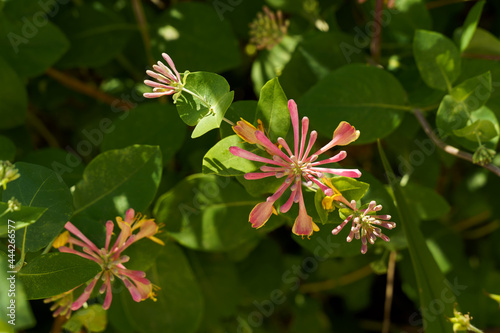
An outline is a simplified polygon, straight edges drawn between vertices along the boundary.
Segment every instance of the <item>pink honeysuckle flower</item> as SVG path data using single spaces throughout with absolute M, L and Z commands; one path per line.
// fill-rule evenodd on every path
M 174 102 L 177 98 L 177 96 L 181 94 L 184 86 L 187 75 L 186 72 L 183 80 L 177 70 L 174 63 L 168 54 L 162 52 L 162 55 L 170 67 L 170 68 L 160 61 L 157 62 L 157 65 L 153 65 L 154 71 L 150 70 L 145 71 L 147 74 L 158 81 L 145 80 L 144 83 L 153 88 L 153 93 L 144 93 L 143 96 L 147 98 L 157 98 L 166 95 L 170 95 L 174 94 Z
M 274 166 L 265 165 L 260 168 L 261 172 L 245 174 L 245 180 L 260 179 L 273 176 L 280 178 L 286 176 L 285 180 L 275 193 L 264 202 L 256 205 L 250 214 L 249 220 L 254 228 L 261 228 L 270 217 L 273 211 L 273 205 L 290 186 L 292 195 L 280 208 L 280 212 L 284 213 L 288 211 L 294 202 L 299 204 L 299 214 L 292 228 L 292 232 L 300 236 L 310 236 L 315 231 L 320 230 L 307 214 L 302 193 L 302 183 L 309 187 L 315 184 L 327 195 L 333 195 L 333 190 L 320 181 L 324 173 L 327 173 L 356 178 L 362 176 L 358 169 L 343 169 L 323 168 L 322 165 L 342 161 L 347 155 L 344 150 L 334 156 L 318 162 L 318 156 L 337 145 L 345 145 L 359 138 L 359 131 L 346 122 L 340 123 L 334 133 L 332 140 L 326 145 L 314 153 L 310 154 L 317 137 L 317 131 L 311 131 L 309 141 L 306 148 L 306 139 L 308 131 L 309 121 L 307 117 L 302 118 L 301 138 L 299 141 L 299 119 L 297 105 L 293 100 L 289 100 L 288 105 L 294 133 L 294 152 L 283 138 L 278 138 L 278 144 L 285 149 L 286 153 L 272 143 L 262 131 L 255 131 L 255 137 L 259 145 L 265 148 L 271 158 L 262 157 L 235 146 L 228 148 L 233 155 L 250 160 L 269 164 Z
M 348 208 L 352 209 L 352 214 L 347 217 L 342 223 L 332 230 L 332 235 L 337 235 L 348 222 L 352 220 L 352 225 L 351 230 L 347 238 L 347 242 L 351 242 L 354 238 L 361 239 L 362 244 L 361 253 L 365 254 L 367 251 L 367 241 L 373 245 L 377 237 L 378 237 L 387 242 L 390 241 L 389 237 L 383 234 L 378 226 L 390 229 L 396 228 L 396 223 L 388 221 L 392 217 L 389 215 L 373 215 L 382 209 L 382 205 L 377 205 L 375 201 L 371 201 L 366 209 L 357 209 L 355 200 L 352 200 Z
M 154 238 L 153 235 L 158 231 L 158 227 L 154 221 L 143 218 L 138 220 L 134 215 L 134 209 L 129 209 L 126 214 L 125 219 L 116 218 L 121 231 L 113 245 L 111 245 L 111 239 L 114 227 L 114 223 L 110 220 L 106 222 L 106 232 L 105 247 L 100 249 L 91 241 L 77 228 L 70 222 L 66 223 L 65 227 L 70 234 L 63 233 L 65 241 L 70 244 L 70 247 L 64 246 L 58 246 L 60 252 L 71 253 L 75 254 L 87 259 L 92 260 L 99 264 L 102 269 L 91 281 L 77 300 L 72 303 L 70 308 L 74 311 L 80 308 L 87 301 L 100 278 L 103 282 L 99 290 L 100 295 L 106 293 L 103 307 L 106 311 L 111 304 L 112 298 L 112 290 L 111 285 L 116 277 L 122 280 L 129 291 L 134 301 L 139 302 L 148 298 L 155 300 L 154 288 L 144 272 L 127 269 L 123 264 L 129 261 L 130 257 L 121 254 L 127 248 L 135 242 L 143 238 Z M 140 229 L 137 234 L 131 233 L 136 229 Z M 74 246 L 81 247 L 81 251 L 74 249 Z

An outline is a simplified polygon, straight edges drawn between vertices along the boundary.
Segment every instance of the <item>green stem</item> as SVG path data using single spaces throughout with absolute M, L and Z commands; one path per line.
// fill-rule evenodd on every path
M 26 226 L 24 231 L 23 238 L 23 242 L 21 252 L 21 257 L 15 267 L 15 271 L 19 271 L 23 266 L 24 265 L 25 253 L 25 243 L 28 226 Z
M 228 119 L 224 117 L 223 116 L 223 120 L 227 123 L 232 126 L 235 126 L 235 124 L 231 121 Z

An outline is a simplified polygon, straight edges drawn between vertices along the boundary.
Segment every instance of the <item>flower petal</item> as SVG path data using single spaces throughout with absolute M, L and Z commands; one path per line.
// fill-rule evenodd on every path
M 295 156 L 299 157 L 298 156 L 299 150 L 299 119 L 297 106 L 294 100 L 290 99 L 288 102 L 288 107 L 290 114 L 292 124 L 294 133 L 294 148 Z

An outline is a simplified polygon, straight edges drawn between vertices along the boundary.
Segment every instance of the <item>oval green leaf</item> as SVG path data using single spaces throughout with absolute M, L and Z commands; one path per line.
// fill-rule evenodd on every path
M 335 129 L 341 121 L 346 121 L 360 130 L 360 136 L 356 143 L 367 143 L 386 136 L 399 126 L 403 116 L 402 110 L 406 110 L 406 94 L 402 86 L 393 75 L 381 69 L 364 65 L 353 64 L 341 68 L 329 74 L 308 91 L 298 102 L 299 115 L 309 117 L 312 129 L 315 129 L 324 136 L 330 137 Z
M 73 195 L 76 214 L 84 213 L 97 219 L 105 219 L 117 216 L 123 216 L 128 208 L 132 208 L 140 212 L 147 208 L 155 196 L 162 175 L 162 161 L 160 149 L 156 146 L 147 146 L 135 145 L 123 149 L 107 151 L 99 155 L 89 163 L 84 172 L 82 181 L 77 184 Z
M 46 298 L 57 295 L 70 290 L 92 279 L 101 269 L 97 263 L 91 260 L 72 254 L 55 252 L 41 255 L 31 260 L 26 266 L 21 269 L 17 275 L 19 279 L 23 282 L 28 299 L 37 299 Z
M 51 242 L 59 233 L 72 214 L 73 210 L 72 199 L 70 191 L 66 185 L 54 171 L 41 166 L 22 162 L 19 162 L 15 164 L 21 176 L 16 180 L 8 184 L 7 188 L 2 195 L 2 199 L 5 203 L 14 196 L 20 202 L 22 206 L 47 208 L 47 211 L 38 219 L 36 223 L 28 227 L 26 237 L 26 247 L 27 251 L 37 251 Z M 17 239 L 22 239 L 23 235 L 18 232 Z M 20 231 L 24 233 L 24 229 Z

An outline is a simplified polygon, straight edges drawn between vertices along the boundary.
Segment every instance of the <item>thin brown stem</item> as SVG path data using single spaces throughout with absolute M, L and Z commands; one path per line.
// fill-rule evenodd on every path
M 71 89 L 81 93 L 102 102 L 110 105 L 115 106 L 119 104 L 121 109 L 130 109 L 134 107 L 130 102 L 121 100 L 105 93 L 101 91 L 62 72 L 52 68 L 48 68 L 46 72 L 47 75 L 64 85 Z
M 41 136 L 48 144 L 50 147 L 59 148 L 60 146 L 58 141 L 56 138 L 40 119 L 30 110 L 29 110 L 27 114 L 27 118 L 28 124 L 32 126 Z
M 462 57 L 468 58 L 483 59 L 487 60 L 500 61 L 500 55 L 481 54 L 469 53 L 464 53 L 463 52 Z
M 372 58 L 375 63 L 378 64 L 380 63 L 381 51 L 381 47 L 382 25 L 382 16 L 384 1 L 382 0 L 376 0 L 374 17 L 375 29 L 371 42 L 370 49 Z
M 479 1 L 477 0 L 435 0 L 437 1 L 429 2 L 426 5 L 427 10 L 428 9 L 432 9 L 448 5 L 452 4 L 457 3 L 472 1 Z
M 440 140 L 436 135 L 427 121 L 425 117 L 419 109 L 414 109 L 413 112 L 423 128 L 425 132 L 438 147 L 448 153 L 459 158 L 466 160 L 473 163 L 473 155 L 469 153 L 462 151 L 455 147 L 447 144 Z M 479 165 L 489 170 L 495 174 L 500 177 L 500 168 L 493 164 L 490 163 L 485 165 Z
M 389 333 L 391 322 L 390 316 L 391 312 L 392 303 L 394 286 L 394 280 L 396 259 L 397 253 L 396 251 L 391 251 L 389 258 L 387 274 L 386 291 L 386 295 L 384 307 L 384 320 L 383 322 L 382 333 Z
M 373 273 L 373 271 L 370 265 L 367 265 L 355 271 L 349 273 L 342 276 L 337 279 L 332 279 L 324 281 L 304 284 L 300 288 L 301 292 L 306 293 L 312 293 L 319 292 L 332 289 L 336 287 L 344 286 L 359 280 Z
M 154 64 L 154 59 L 151 53 L 151 45 L 149 33 L 146 19 L 143 6 L 142 5 L 142 0 L 131 0 L 134 13 L 140 30 L 144 45 L 149 64 Z

